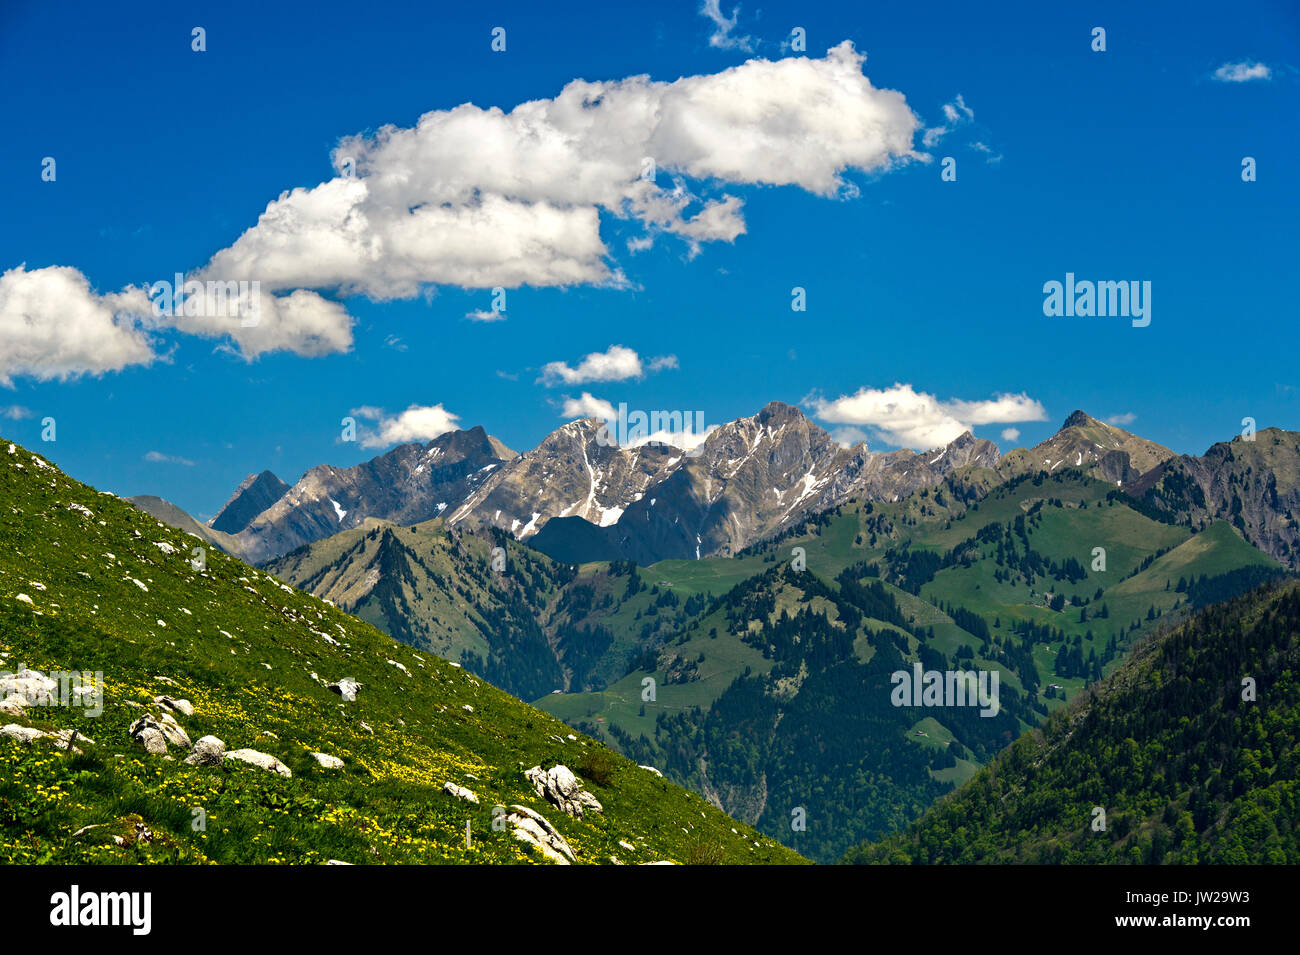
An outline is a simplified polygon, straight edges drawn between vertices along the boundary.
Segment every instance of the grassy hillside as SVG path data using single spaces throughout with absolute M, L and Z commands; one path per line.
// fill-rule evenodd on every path
M 851 853 L 848 861 L 903 863 L 1298 863 L 1300 859 L 1300 584 L 1293 581 L 1210 607 L 1182 626 L 1151 638 L 1121 667 L 1038 731 L 1025 735 L 955 794 L 940 801 L 903 834 Z
M 103 672 L 103 714 L 83 705 L 8 705 L 0 747 L 0 862 L 368 863 L 543 862 L 537 851 L 492 825 L 495 806 L 522 805 L 544 816 L 572 847 L 576 861 L 790 863 L 800 857 L 647 769 L 640 768 L 454 665 L 393 641 L 373 627 L 211 548 L 197 567 L 191 550 L 200 543 L 120 500 L 73 481 L 35 454 L 0 442 L 0 660 L 6 670 Z M 213 766 L 187 765 L 187 748 L 172 743 L 166 755 L 148 753 L 131 739 L 130 726 L 145 713 L 162 720 L 161 695 L 190 701 L 194 715 L 174 715 L 192 741 L 216 735 L 230 751 L 250 748 L 280 760 L 289 776 L 228 760 Z M 573 819 L 535 793 L 522 770 L 568 765 L 605 808 Z M 22 743 L 28 730 L 77 732 L 72 749 L 50 735 Z M 352 703 L 326 687 L 346 677 L 362 684 Z M 446 782 L 471 790 L 477 805 L 443 792 Z M 342 768 L 326 769 L 313 753 L 342 760 Z

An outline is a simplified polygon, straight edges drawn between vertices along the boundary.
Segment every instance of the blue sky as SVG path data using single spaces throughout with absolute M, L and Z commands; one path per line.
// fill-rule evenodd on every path
M 857 427 L 877 449 L 943 428 L 924 415 L 964 418 L 1005 450 L 1046 438 L 1077 407 L 1186 453 L 1238 434 L 1247 415 L 1263 426 L 1300 427 L 1295 383 L 1297 222 L 1300 218 L 1300 10 L 1292 3 L 1183 4 L 1000 5 L 996 16 L 967 4 L 743 4 L 724 34 L 697 4 L 440 5 L 423 3 L 135 3 L 130 12 L 10 0 L 0 8 L 0 92 L 10 140 L 0 156 L 0 272 L 75 268 L 99 297 L 202 268 L 235 242 L 283 192 L 336 178 L 330 155 L 342 139 L 468 103 L 486 109 L 557 97 L 575 78 L 600 83 L 644 75 L 659 83 L 720 73 L 755 59 L 812 58 L 850 40 L 874 89 L 898 91 L 917 121 L 908 156 L 841 172 L 833 194 L 750 175 L 684 177 L 694 212 L 730 197 L 741 205 L 744 234 L 698 242 L 598 209 L 603 268 L 621 280 L 509 287 L 505 321 L 467 320 L 492 304 L 489 288 L 425 282 L 417 293 L 311 284 L 318 254 L 308 247 L 289 287 L 310 289 L 351 316 L 351 344 L 312 358 L 290 348 L 243 355 L 229 336 L 159 327 L 146 331 L 149 358 L 114 369 L 69 365 L 50 342 L 34 347 L 0 305 L 0 434 L 42 451 L 75 477 L 120 494 L 155 493 L 207 518 L 247 473 L 269 467 L 290 483 L 315 463 L 352 464 L 383 449 L 340 442 L 340 419 L 356 409 L 438 408 L 526 450 L 561 423 L 564 400 L 585 394 L 634 409 L 700 410 L 711 424 L 752 413 L 772 398 L 798 404 L 829 428 Z M 1043 283 L 1077 278 L 1151 282 L 1151 324 L 1140 329 L 1123 317 L 1045 317 Z M 579 363 L 618 344 L 638 354 L 643 374 L 622 381 L 579 381 Z M 917 428 L 892 428 L 861 410 L 899 393 L 933 396 Z M 818 148 L 800 140 L 745 160 L 765 167 L 784 159 L 816 164 Z M 1005 394 L 1046 420 L 998 420 L 988 404 Z M 33 320 L 57 329 L 67 313 L 47 300 Z M 785 47 L 795 26 L 807 31 L 806 55 Z M 41 445 L 41 418 L 56 418 L 57 442 Z M 471 180 L 480 163 L 471 150 L 457 169 Z M 807 290 L 807 311 L 791 311 L 793 287 Z M 191 50 L 192 27 L 206 29 L 206 51 Z M 1257 160 L 1257 181 L 1241 181 L 1245 156 Z M 557 361 L 571 369 L 571 383 L 542 369 Z M 506 28 L 505 52 L 490 49 L 495 26 Z M 41 181 L 43 158 L 57 160 L 55 181 Z M 957 181 L 942 181 L 941 162 L 956 159 Z M 1106 51 L 1090 49 L 1096 26 L 1106 29 Z M 658 356 L 675 356 L 676 367 L 648 370 Z M 656 178 L 666 192 L 676 169 Z

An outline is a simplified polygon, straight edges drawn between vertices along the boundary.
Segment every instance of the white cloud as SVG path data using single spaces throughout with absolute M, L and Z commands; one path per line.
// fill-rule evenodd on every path
M 352 331 L 353 319 L 342 305 L 303 288 L 286 295 L 256 294 L 250 289 L 232 299 L 239 304 L 227 308 L 199 306 L 196 315 L 179 315 L 165 320 L 177 330 L 200 337 L 230 339 L 238 346 L 239 352 L 247 361 L 269 352 L 289 351 L 304 357 L 315 357 L 349 351 L 353 342 Z M 252 321 L 255 313 L 255 324 L 243 325 L 245 320 Z
M 571 420 L 575 419 L 598 418 L 607 422 L 617 420 L 617 412 L 611 403 L 602 399 L 597 398 L 585 391 L 578 399 L 566 397 L 561 411 L 560 416 Z
M 639 447 L 650 444 L 665 445 L 687 451 L 692 451 L 704 444 L 710 434 L 718 429 L 718 425 L 709 426 L 702 432 L 686 429 L 676 431 L 660 430 L 648 435 L 638 436 L 628 443 L 627 447 Z
M 130 286 L 117 293 L 97 294 L 83 274 L 69 266 L 55 266 L 29 271 L 22 265 L 0 275 L 0 385 L 11 386 L 15 374 L 42 380 L 63 380 L 121 370 L 132 365 L 148 365 L 159 358 L 151 332 L 174 330 L 193 335 L 231 340 L 246 360 L 270 351 L 286 350 L 309 357 L 350 350 L 352 321 L 343 306 L 304 289 L 281 296 L 258 294 L 250 287 L 219 298 L 210 292 L 191 295 L 169 315 L 154 307 L 165 303 L 162 288 L 151 298 L 152 289 Z
M 157 451 L 149 451 L 144 456 L 144 460 L 151 463 L 158 463 L 175 464 L 190 467 L 196 466 L 195 462 L 186 458 L 177 456 L 167 455 Z
M 709 39 L 709 46 L 720 49 L 736 49 L 748 52 L 753 50 L 753 39 L 749 36 L 734 36 L 730 33 L 736 27 L 740 8 L 739 4 L 733 7 L 730 17 L 723 16 L 720 5 L 720 0 L 704 0 L 699 13 L 714 22 L 714 30 Z
M 930 394 L 915 391 L 910 384 L 897 383 L 888 389 L 860 389 L 854 394 L 828 401 L 819 397 L 805 399 L 816 417 L 831 423 L 874 427 L 889 444 L 924 449 L 945 445 L 976 425 L 1046 420 L 1046 413 L 1041 404 L 1025 395 L 1000 394 L 989 400 L 973 401 L 954 399 L 942 401 Z
M 648 369 L 651 373 L 666 369 L 678 369 L 679 365 L 678 358 L 674 355 L 657 356 L 649 361 Z
M 1245 60 L 1233 63 L 1226 63 L 1216 69 L 1213 75 L 1214 79 L 1221 82 L 1241 83 L 1257 80 L 1267 80 L 1271 78 L 1272 72 L 1268 66 L 1261 62 L 1251 62 Z
M 1001 437 L 1004 441 L 1011 442 L 1018 441 L 1021 433 L 1019 429 L 1013 427 L 1004 429 L 1001 433 Z
M 378 448 L 413 442 L 426 442 L 441 435 L 459 428 L 459 416 L 450 413 L 440 404 L 432 406 L 413 405 L 397 415 L 389 415 L 380 408 L 365 406 L 353 410 L 351 414 L 357 418 L 374 422 L 373 427 L 360 429 L 359 435 L 362 448 Z
M 504 311 L 488 310 L 481 309 L 472 311 L 466 314 L 465 318 L 471 321 L 477 322 L 488 323 L 497 322 L 506 320 L 506 315 Z
M 424 114 L 413 128 L 383 127 L 373 135 L 348 136 L 334 151 L 335 168 L 352 174 L 282 194 L 232 246 L 215 254 L 204 277 L 257 280 L 271 292 L 305 287 L 363 293 L 377 300 L 414 297 L 425 286 L 452 285 L 468 288 L 626 284 L 600 236 L 601 213 L 639 221 L 647 231 L 679 235 L 694 249 L 706 241 L 732 241 L 745 230 L 741 200 L 733 195 L 698 197 L 684 185 L 689 178 L 712 190 L 734 184 L 792 185 L 828 197 L 844 189 L 845 171 L 880 172 L 917 157 L 911 145 L 919 123 L 900 92 L 875 89 L 862 71 L 864 58 L 847 40 L 820 58 L 755 59 L 714 74 L 656 83 L 645 76 L 609 81 L 572 80 L 555 98 L 522 103 L 509 112 L 467 104 Z M 669 189 L 642 175 L 646 158 L 674 179 Z
M 1137 418 L 1136 414 L 1129 412 L 1113 415 L 1105 419 L 1107 423 L 1115 426 L 1124 427 L 1134 422 Z
M 621 345 L 613 345 L 605 352 L 589 353 L 575 369 L 561 361 L 548 362 L 542 369 L 542 376 L 538 380 L 548 385 L 565 384 L 573 385 L 595 382 L 619 381 L 642 377 L 644 373 L 642 362 L 636 351 Z
M 14 404 L 8 406 L 0 407 L 0 418 L 4 418 L 12 421 L 18 421 L 27 419 L 33 417 L 33 412 L 24 406 Z
M 944 115 L 944 123 L 938 126 L 925 128 L 922 138 L 923 147 L 930 148 L 938 144 L 940 140 L 958 126 L 966 125 L 974 120 L 974 112 L 965 103 L 962 95 L 958 94 L 953 101 L 944 104 L 941 108 Z
M 133 287 L 118 293 L 98 295 L 81 272 L 68 266 L 53 266 L 29 271 L 21 265 L 0 274 L 0 385 L 12 387 L 14 376 L 29 376 L 38 380 L 68 380 L 84 375 L 98 375 L 136 365 L 148 365 L 157 358 L 146 330 L 152 320 L 152 307 L 144 291 Z
M 842 447 L 847 448 L 869 440 L 866 432 L 860 428 L 849 426 L 842 426 L 831 430 L 830 435 L 833 440 Z

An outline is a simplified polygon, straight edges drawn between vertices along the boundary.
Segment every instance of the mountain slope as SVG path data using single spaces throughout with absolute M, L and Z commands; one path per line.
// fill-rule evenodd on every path
M 1213 445 L 1202 457 L 1180 455 L 1166 460 L 1128 488 L 1128 492 L 1164 518 L 1189 526 L 1202 526 L 1208 521 L 1218 519 L 1228 521 L 1248 540 L 1292 569 L 1300 569 L 1300 434 L 1271 428 L 1257 432 L 1250 441 L 1242 437 Z
M 140 495 L 126 499 L 129 503 L 167 525 L 215 546 L 234 556 L 241 556 L 242 547 L 238 538 L 201 523 L 179 507 L 159 497 L 148 495 Z
M 240 485 L 232 497 L 209 524 L 214 530 L 229 534 L 236 534 L 246 528 L 253 519 L 276 503 L 290 490 L 289 486 L 270 471 L 266 470 L 258 474 L 248 476 Z
M 8 668 L 51 674 L 60 700 L 59 673 L 102 671 L 102 706 L 20 704 L 7 695 L 0 748 L 0 860 L 8 862 L 367 863 L 537 862 L 547 858 L 515 835 L 531 826 L 516 804 L 544 817 L 582 863 L 655 861 L 792 862 L 798 857 L 652 773 L 616 756 L 462 669 L 394 642 L 368 625 L 214 550 L 199 567 L 191 562 L 192 540 L 118 499 L 75 482 L 36 455 L 6 442 L 0 452 L 0 656 Z M 277 771 L 254 767 L 234 756 L 207 767 L 148 752 L 132 741 L 131 726 L 145 714 L 165 729 L 175 758 L 191 751 L 175 735 L 179 726 L 193 742 L 210 735 Z M 537 794 L 523 769 L 570 766 L 604 808 L 576 819 Z M 348 678 L 361 684 L 353 700 L 331 691 L 326 685 Z M 71 751 L 43 733 L 76 730 Z M 494 829 L 494 806 L 500 804 L 516 820 Z M 476 804 L 444 791 L 445 782 L 474 792 Z M 156 748 L 163 732 L 148 725 L 138 735 Z
M 270 573 L 367 621 L 406 644 L 462 664 L 522 699 L 532 699 L 569 684 L 563 663 L 564 646 L 551 640 L 543 628 L 547 610 L 574 571 L 516 543 L 509 535 L 499 531 L 480 536 L 449 530 L 441 519 L 405 528 L 369 518 L 364 525 L 296 550 L 264 566 Z M 494 548 L 501 547 L 501 570 L 493 569 Z
M 1148 640 L 1127 664 L 1038 732 L 1025 735 L 959 791 L 939 802 L 902 835 L 851 853 L 849 861 L 908 863 L 1138 863 L 1231 864 L 1300 862 L 1300 667 L 1300 584 L 1291 580 L 1209 608 L 1183 626 Z M 1097 806 L 1104 812 L 1104 829 L 1098 827 Z

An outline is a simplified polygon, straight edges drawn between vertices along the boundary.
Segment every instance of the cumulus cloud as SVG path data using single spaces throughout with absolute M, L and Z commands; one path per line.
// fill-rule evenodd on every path
M 1013 442 L 1019 440 L 1021 433 L 1019 429 L 1013 427 L 1004 429 L 1001 433 L 1001 437 L 1004 441 Z
M 599 418 L 605 421 L 614 421 L 617 417 L 617 412 L 610 402 L 595 397 L 587 392 L 583 392 L 580 398 L 565 397 L 560 416 L 567 419 Z
M 479 309 L 470 312 L 465 315 L 466 319 L 476 322 L 488 323 L 502 321 L 506 320 L 506 315 L 504 311 L 488 310 Z
M 174 464 L 188 467 L 192 467 L 196 466 L 195 462 L 184 457 L 169 455 L 154 450 L 147 452 L 144 456 L 144 460 L 151 463 L 155 463 Z
M 1212 75 L 1215 80 L 1221 82 L 1241 83 L 1259 80 L 1267 80 L 1271 78 L 1272 70 L 1264 63 L 1245 60 L 1233 63 L 1226 63 L 1217 68 Z
M 687 179 L 724 189 L 727 184 L 795 186 L 826 197 L 841 191 L 847 170 L 878 172 L 916 157 L 911 145 L 919 123 L 900 92 L 876 89 L 862 71 L 863 57 L 847 40 L 820 58 L 753 59 L 721 72 L 656 83 L 645 76 L 609 81 L 572 80 L 555 98 L 524 102 L 509 112 L 467 104 L 424 114 L 412 128 L 389 127 L 344 139 L 333 152 L 338 178 L 282 194 L 234 244 L 214 256 L 205 272 L 224 279 L 258 279 L 272 291 L 309 288 L 361 293 L 377 300 L 412 297 L 428 286 L 453 285 L 468 289 L 626 283 L 600 236 L 601 213 L 638 221 L 648 231 L 678 235 L 690 244 L 732 240 L 744 231 L 741 200 L 734 195 L 696 196 L 686 185 Z M 660 171 L 673 180 L 671 187 L 657 184 Z
M 413 442 L 426 442 L 441 435 L 459 428 L 459 416 L 450 413 L 441 405 L 423 406 L 413 404 L 397 415 L 389 415 L 383 409 L 369 406 L 354 409 L 351 413 L 354 417 L 372 422 L 370 426 L 360 428 L 358 435 L 363 448 L 378 448 Z
M 116 293 L 97 294 L 81 271 L 64 265 L 27 271 L 22 265 L 0 275 L 0 385 L 10 386 L 16 374 L 42 380 L 63 380 L 121 370 L 131 365 L 148 365 L 157 359 L 158 333 L 170 330 L 233 342 L 233 350 L 250 360 L 266 352 L 284 350 L 308 357 L 346 351 L 352 346 L 352 320 L 343 306 L 306 289 L 280 296 L 261 294 L 259 288 L 207 284 L 191 286 L 187 295 L 174 296 L 173 280 L 159 281 L 148 288 L 129 286 Z
M 325 298 L 313 291 L 298 289 L 286 295 L 263 294 L 261 288 L 249 285 L 223 300 L 213 293 L 214 286 L 208 286 L 202 295 L 189 296 L 175 314 L 161 319 L 177 330 L 201 337 L 232 340 L 244 359 L 250 360 L 268 352 L 289 351 L 304 357 L 314 357 L 349 351 L 353 343 L 352 328 L 354 320 L 340 303 Z M 204 282 L 226 282 L 209 278 Z
M 753 39 L 749 36 L 733 36 L 731 32 L 737 25 L 740 8 L 738 4 L 732 8 L 730 17 L 725 16 L 721 10 L 720 0 L 704 0 L 699 13 L 713 22 L 714 30 L 709 39 L 709 45 L 715 48 L 729 50 L 734 49 L 751 52 L 754 46 Z
M 945 445 L 975 426 L 988 424 L 1046 420 L 1047 415 L 1041 404 L 1025 395 L 1000 394 L 991 399 L 979 401 L 955 399 L 941 400 L 930 394 L 916 391 L 910 384 L 897 383 L 887 389 L 860 388 L 856 393 L 831 400 L 813 396 L 805 400 L 817 418 L 831 423 L 873 427 L 889 444 L 924 449 Z
M 657 356 L 651 360 L 648 365 L 648 369 L 651 373 L 666 369 L 678 369 L 679 365 L 678 358 L 674 355 Z
M 562 361 L 551 361 L 544 366 L 539 381 L 548 385 L 566 384 L 573 385 L 595 382 L 619 381 L 640 378 L 644 375 L 642 360 L 636 351 L 621 345 L 613 345 L 605 352 L 589 353 L 575 368 Z
M 18 421 L 27 419 L 33 417 L 33 412 L 24 406 L 14 404 L 0 407 L 0 418 L 4 418 L 11 421 Z
M 1105 419 L 1107 423 L 1114 426 L 1125 427 L 1133 423 L 1137 418 L 1136 414 L 1129 412 L 1113 415 Z
M 94 376 L 136 365 L 149 365 L 157 357 L 146 329 L 152 319 L 152 307 L 143 289 L 130 287 L 118 293 L 98 294 L 79 270 L 61 265 L 27 271 L 22 264 L 0 275 L 0 385 L 12 388 L 14 376 L 29 376 L 38 380 L 67 380 L 86 375 Z

